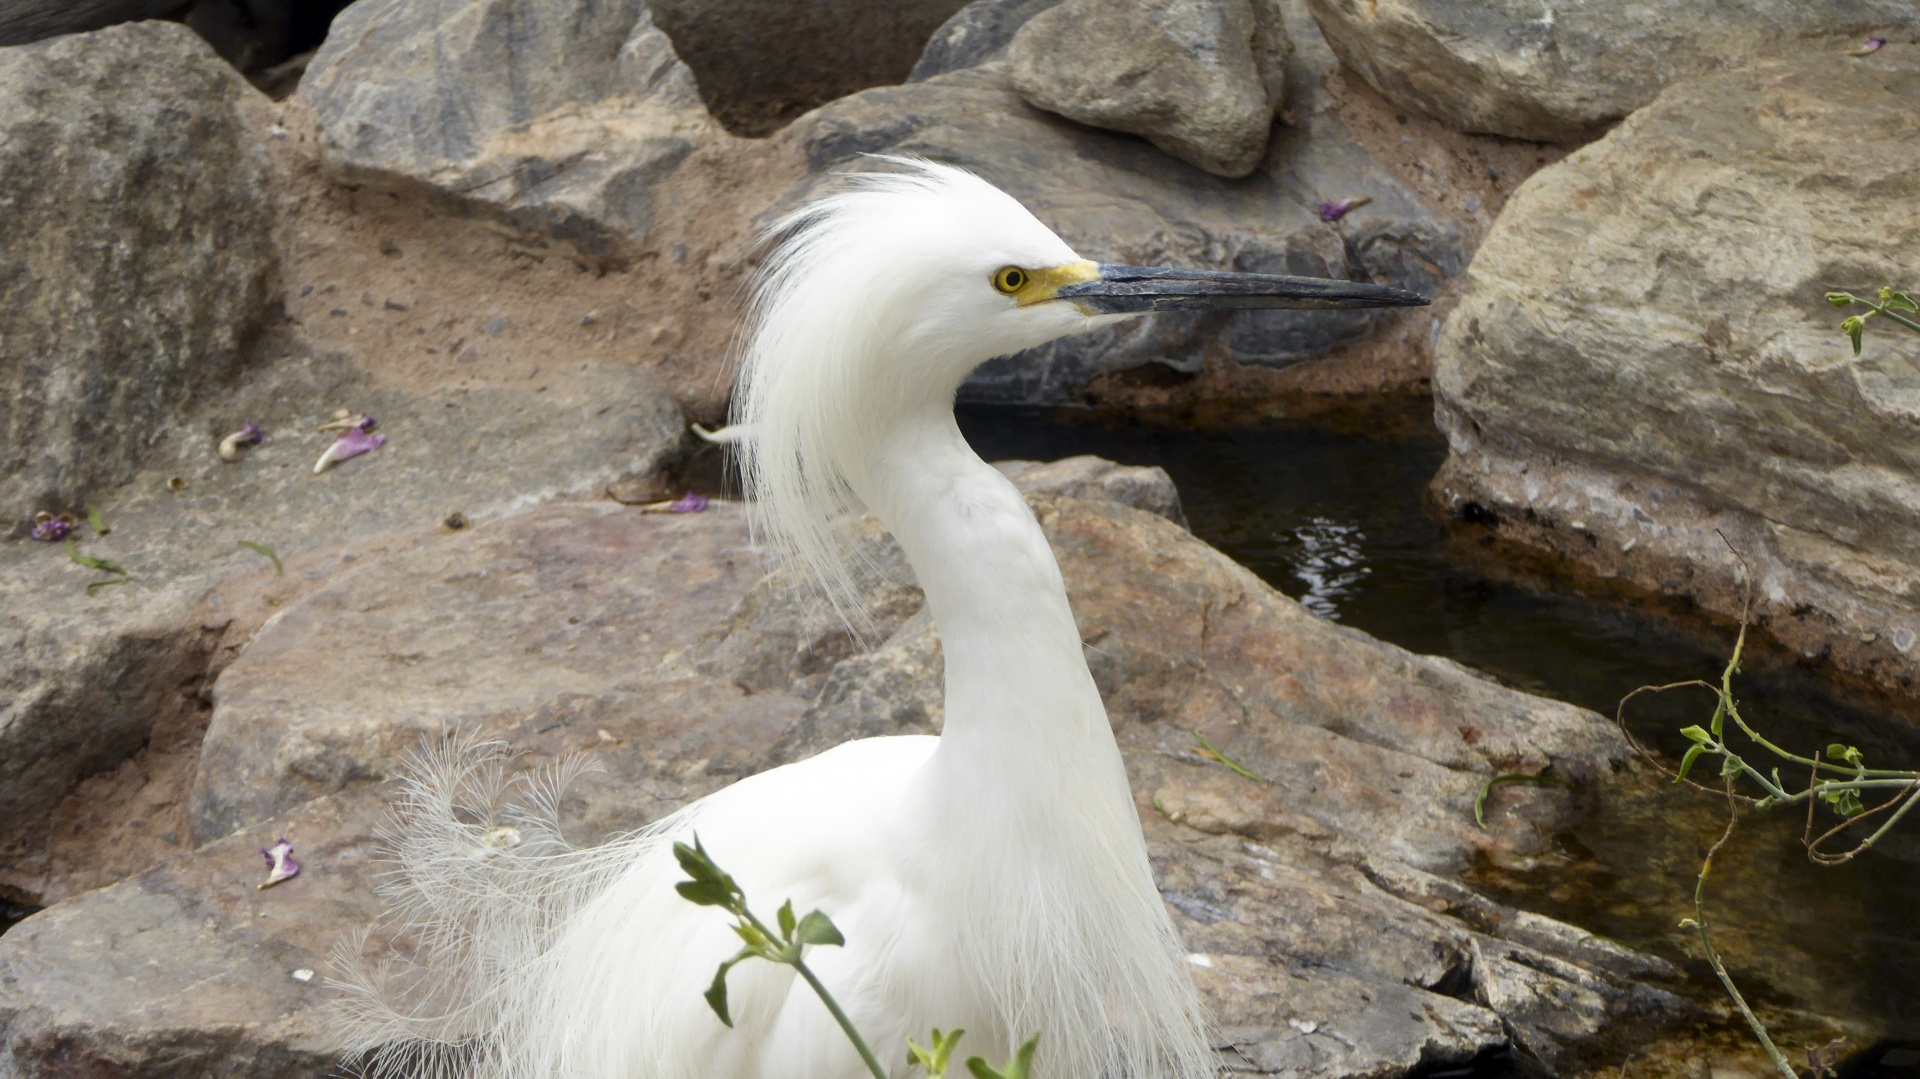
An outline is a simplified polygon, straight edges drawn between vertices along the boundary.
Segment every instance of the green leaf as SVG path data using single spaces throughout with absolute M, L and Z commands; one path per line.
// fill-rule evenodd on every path
M 825 914 L 818 910 L 813 910 L 800 919 L 794 937 L 797 942 L 803 944 L 837 946 L 844 945 L 845 941 L 839 930 Z
M 70 536 L 64 541 L 70 560 L 86 568 L 121 575 L 116 579 L 95 581 L 86 585 L 86 591 L 89 597 L 96 595 L 98 590 L 105 587 L 127 583 L 132 577 L 121 564 L 80 553 L 75 539 Z
M 1494 788 L 1511 783 L 1528 783 L 1572 787 L 1571 783 L 1567 780 L 1555 777 L 1522 773 L 1512 773 L 1495 776 L 1483 784 L 1474 802 L 1474 816 L 1476 823 L 1483 831 L 1486 827 L 1484 814 L 1485 806 Z
M 1697 743 L 1690 747 L 1684 756 L 1674 782 L 1678 783 L 1686 779 L 1689 772 L 1697 759 L 1705 750 L 1705 746 Z
M 1857 768 L 1862 767 L 1864 758 L 1862 752 L 1855 747 L 1838 743 L 1827 746 L 1826 754 L 1829 758 L 1838 761 L 1843 761 Z
M 1259 776 L 1228 756 L 1197 731 L 1191 732 L 1196 742 L 1200 747 L 1200 755 L 1215 760 L 1242 777 L 1252 780 L 1263 782 Z
M 1837 308 L 1846 308 L 1855 302 L 1855 298 L 1850 293 L 1837 291 L 1825 293 L 1825 298 L 1831 305 Z
M 1859 316 L 1854 316 L 1845 320 L 1842 324 L 1842 329 L 1852 341 L 1852 352 L 1855 357 L 1860 356 L 1862 345 L 1862 333 L 1864 322 L 1863 318 Z
M 761 957 L 779 961 L 780 950 L 767 935 L 751 923 L 743 921 L 732 927 L 736 935 L 740 937 L 748 949 Z
M 732 905 L 732 895 L 723 885 L 710 881 L 696 881 L 679 882 L 675 885 L 676 891 L 685 899 L 697 905 L 727 907 Z
M 908 1045 L 908 1067 L 918 1065 L 924 1067 L 930 1079 L 944 1079 L 951 1055 L 964 1030 L 959 1028 L 945 1034 L 937 1028 L 932 1031 L 931 1046 L 922 1047 L 909 1038 Z
M 717 882 L 723 880 L 725 876 L 713 862 L 704 850 L 696 835 L 694 845 L 690 846 L 682 842 L 676 842 L 673 847 L 673 852 L 682 870 L 695 880 L 713 881 Z
M 979 1056 L 969 1057 L 965 1063 L 975 1079 L 1031 1079 L 1031 1064 L 1040 1036 L 1036 1034 L 1020 1046 L 1004 1071 L 995 1069 Z
M 796 921 L 792 906 L 791 899 L 784 902 L 777 913 L 777 918 L 781 935 L 784 940 L 792 941 L 796 925 Z
M 111 528 L 105 525 L 103 518 L 96 508 L 89 506 L 85 512 L 86 519 L 90 528 L 96 535 L 103 536 L 110 534 Z
M 1727 712 L 1727 699 L 1724 694 L 1719 696 L 1716 708 L 1710 721 L 1709 727 L 1713 737 L 1718 738 L 1722 736 Z
M 238 540 L 238 544 L 270 559 L 276 570 L 276 576 L 284 576 L 284 569 L 280 559 L 270 547 L 256 542 L 245 540 Z
M 1920 312 L 1920 305 L 1906 294 L 1898 292 L 1890 292 L 1885 301 L 1885 306 L 1891 310 L 1908 313 Z
M 1712 739 L 1708 731 L 1696 725 L 1692 725 L 1680 730 L 1680 734 L 1696 744 L 1704 745 Z
M 1835 811 L 1844 817 L 1852 817 L 1864 812 L 1864 806 L 1856 791 L 1844 788 L 1838 789 L 1829 789 L 1823 791 L 1821 795 L 1822 800 L 1829 804 Z
M 736 882 L 713 862 L 696 836 L 692 846 L 676 842 L 673 848 L 676 859 L 692 880 L 675 886 L 683 897 L 700 905 L 719 906 L 738 913 L 744 906 L 744 897 Z
M 1720 774 L 1721 778 L 1725 778 L 1740 774 L 1743 770 L 1743 760 L 1736 755 L 1727 753 L 1723 758 Z
M 751 955 L 749 951 L 743 951 L 719 965 L 711 985 L 702 995 L 723 1024 L 730 1028 L 734 1025 L 729 1012 L 726 983 L 725 979 L 731 968 Z

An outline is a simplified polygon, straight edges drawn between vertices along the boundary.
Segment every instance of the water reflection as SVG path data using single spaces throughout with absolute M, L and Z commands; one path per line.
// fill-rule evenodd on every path
M 1325 619 L 1339 621 L 1339 601 L 1351 597 L 1371 573 L 1361 549 L 1366 537 L 1357 525 L 1317 515 L 1291 529 L 1280 541 L 1283 546 L 1292 549 L 1288 559 L 1293 577 L 1305 587 L 1296 597 L 1308 610 Z

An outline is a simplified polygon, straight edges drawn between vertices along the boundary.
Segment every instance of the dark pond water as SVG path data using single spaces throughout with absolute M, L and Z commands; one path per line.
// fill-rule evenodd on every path
M 1067 412 L 964 407 L 960 424 L 984 457 L 1050 459 L 1084 452 L 1167 469 L 1178 485 L 1193 531 L 1318 613 L 1414 651 L 1447 656 L 1516 686 L 1612 715 L 1621 697 L 1640 685 L 1718 677 L 1732 642 L 1731 630 L 1625 602 L 1584 596 L 1567 582 L 1519 576 L 1427 512 L 1422 490 L 1445 456 L 1444 442 L 1421 415 L 1384 417 L 1337 431 L 1305 426 L 1253 430 L 1171 431 Z M 1717 944 L 1786 1044 L 1799 1047 L 1820 1030 L 1804 1013 L 1841 1017 L 1852 1026 L 1854 1050 L 1845 1075 L 1920 1078 L 1920 839 L 1920 821 L 1905 829 L 1907 840 L 1838 868 L 1812 867 L 1799 844 L 1804 818 L 1749 818 L 1716 867 L 1711 905 Z M 1673 926 L 1688 914 L 1699 859 L 1725 823 L 1724 804 L 1697 792 L 1673 789 L 1649 772 L 1620 781 L 1632 796 L 1605 800 L 1555 857 L 1530 867 L 1489 869 L 1476 883 L 1511 903 L 1567 920 L 1682 963 L 1703 1000 L 1719 1000 L 1711 972 L 1689 955 Z M 1737 685 L 1744 712 L 1778 742 L 1804 751 L 1839 740 L 1860 746 L 1875 767 L 1920 767 L 1920 726 L 1886 702 L 1842 696 L 1811 671 L 1761 650 L 1746 663 Z M 1680 726 L 1705 722 L 1711 697 L 1668 694 L 1630 712 L 1629 724 L 1646 743 L 1677 757 Z M 1744 1048 L 1741 1030 L 1723 1029 L 1694 1036 Z M 1488 1061 L 1473 1075 L 1521 1075 L 1510 1062 Z

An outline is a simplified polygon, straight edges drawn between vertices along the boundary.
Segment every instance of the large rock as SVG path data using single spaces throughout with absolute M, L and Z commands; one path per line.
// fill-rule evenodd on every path
M 1911 41 L 1920 11 L 1911 0 L 1712 0 L 1680 6 L 1609 0 L 1569 3 L 1528 0 L 1308 0 L 1327 40 L 1344 64 L 1401 107 L 1424 112 L 1465 131 L 1547 141 L 1582 142 L 1646 103 L 1670 83 L 1791 50 L 1824 51 L 1835 71 L 1849 63 L 1843 54 L 1876 32 Z
M 516 225 L 562 237 L 592 255 L 616 254 L 644 241 L 655 223 L 652 191 L 700 141 L 717 131 L 700 100 L 695 83 L 641 0 L 540 2 L 529 0 L 360 0 L 339 15 L 297 92 L 317 116 L 336 165 L 360 180 L 421 183 Z
M 929 38 L 966 0 L 654 0 L 650 0 L 654 16 L 692 68 L 707 103 L 729 129 L 744 135 L 764 135 L 808 109 L 868 87 L 901 82 L 908 74 Z
M 1920 283 L 1920 228 L 1910 211 L 1919 195 L 1920 126 L 1909 105 L 1920 88 L 1920 48 L 1893 45 L 1861 60 L 1823 51 L 1679 84 L 1584 151 L 1535 175 L 1515 196 L 1472 264 L 1468 294 L 1446 323 L 1435 393 L 1452 454 L 1434 486 L 1454 514 L 1649 589 L 1689 597 L 1722 616 L 1738 615 L 1750 566 L 1757 617 L 1788 646 L 1888 684 L 1913 689 L 1920 651 L 1920 338 L 1875 320 L 1856 360 L 1823 293 Z
M 815 111 L 779 133 L 805 153 L 809 176 L 780 203 L 786 208 L 818 189 L 825 175 L 870 153 L 916 154 L 963 165 L 1011 192 L 1086 257 L 1114 262 L 1187 265 L 1379 281 L 1430 293 L 1463 267 L 1471 252 L 1469 233 L 1455 217 L 1427 203 L 1355 139 L 1320 81 L 1334 63 L 1301 7 L 1286 4 L 1286 33 L 1297 46 L 1287 69 L 1286 97 L 1298 115 L 1296 127 L 1276 129 L 1265 160 L 1252 176 L 1232 182 L 1201 174 L 1143 142 L 1091 130 L 1028 107 L 1011 85 L 993 24 L 983 17 L 959 36 L 979 48 L 955 46 L 954 30 L 975 8 L 962 12 L 935 44 L 978 62 L 902 86 L 873 88 Z M 1283 368 L 1369 337 L 1396 316 L 1378 312 L 1262 311 L 1164 314 L 1056 342 L 984 365 L 962 390 L 969 401 L 1064 403 L 1101 374 L 1155 362 L 1189 373 L 1208 363 Z M 1371 196 L 1373 203 L 1335 222 L 1323 221 L 1316 204 L 1357 195 Z M 1033 13 L 1024 6 L 977 0 L 985 12 L 1016 20 Z
M 1264 156 L 1273 119 L 1284 98 L 1287 44 L 1279 4 L 1264 0 L 1069 0 L 1025 22 L 1014 36 L 1007 57 L 1010 80 L 1027 102 L 1091 126 L 1138 134 L 1182 160 L 1220 176 L 1235 178 L 1250 174 Z
M 1056 549 L 1132 778 L 1158 875 L 1233 1066 L 1301 1076 L 1393 1076 L 1465 1060 L 1516 1041 L 1550 1061 L 1622 1024 L 1667 1016 L 1677 1001 L 1646 982 L 1672 976 L 1666 965 L 1565 925 L 1489 902 L 1457 881 L 1468 861 L 1508 862 L 1541 853 L 1578 803 L 1559 787 L 1508 788 L 1488 833 L 1471 826 L 1473 794 L 1494 773 L 1546 769 L 1585 786 L 1625 754 L 1610 724 L 1593 714 L 1505 689 L 1447 662 L 1415 656 L 1315 618 L 1164 518 L 1119 504 L 1036 493 L 1031 498 Z M 736 509 L 722 506 L 704 515 L 662 519 L 616 510 L 548 509 L 395 550 L 288 609 L 251 647 L 275 651 L 285 711 L 255 710 L 252 721 L 315 731 L 330 702 L 365 680 L 390 734 L 414 732 L 431 715 L 482 725 L 538 764 L 590 749 L 608 770 L 582 780 L 566 804 L 582 838 L 632 828 L 755 769 L 870 730 L 926 730 L 938 724 L 938 644 L 914 594 L 895 592 L 894 634 L 883 646 L 825 662 L 825 676 L 766 677 L 757 689 L 703 668 L 805 636 L 805 604 L 753 604 L 742 539 Z M 0 1059 L 31 1075 L 220 1073 L 318 1078 L 334 1065 L 322 1005 L 325 953 L 373 921 L 371 841 L 391 760 L 383 757 L 352 781 L 135 878 L 49 908 L 0 938 Z M 304 862 L 301 876 L 261 892 L 259 848 L 284 833 Z M 328 684 L 286 662 L 302 645 L 336 675 Z M 339 606 L 358 579 L 381 598 L 364 613 Z M 1197 731 L 1258 779 L 1248 779 L 1200 752 Z M 728 600 L 742 605 L 685 648 L 689 635 Z M 519 678 L 560 693 L 544 703 L 513 688 Z M 245 659 L 223 675 L 221 693 L 238 692 Z M 565 549 L 566 558 L 542 554 L 538 536 Z M 707 651 L 742 633 L 743 649 Z M 377 725 L 338 719 L 337 731 Z
M 241 368 L 243 346 L 264 322 L 274 297 L 268 159 L 242 116 L 256 93 L 196 36 L 173 23 L 140 23 L 0 51 L 0 324 L 0 523 L 0 535 L 20 535 L 36 511 L 75 511 L 133 473 L 180 414 L 221 389 Z
M 678 453 L 682 432 L 678 406 L 643 374 L 624 368 L 559 371 L 542 392 L 494 387 L 417 393 L 381 386 L 337 360 L 294 355 L 276 359 L 244 386 L 168 427 L 147 472 L 96 502 L 112 534 L 96 538 L 82 525 L 81 551 L 125 565 L 133 579 L 89 597 L 83 586 L 104 576 L 70 563 L 62 546 L 22 540 L 0 543 L 0 840 L 19 829 L 30 830 L 77 779 L 113 766 L 142 746 L 155 726 L 202 709 L 205 681 L 233 655 L 221 645 L 226 626 L 254 627 L 290 597 L 379 548 L 386 534 L 440 526 L 454 512 L 475 520 L 567 493 L 595 493 L 617 479 L 655 474 Z M 316 476 L 311 470 L 330 436 L 309 433 L 338 404 L 372 413 L 389 439 L 384 448 Z M 274 570 L 240 541 L 265 544 L 286 564 L 289 574 L 239 610 L 221 600 L 222 581 Z M 267 440 L 230 465 L 213 453 L 218 438 L 250 418 L 265 424 Z M 6 880 L 34 892 L 33 881 Z M 28 869 L 14 864 L 0 878 Z

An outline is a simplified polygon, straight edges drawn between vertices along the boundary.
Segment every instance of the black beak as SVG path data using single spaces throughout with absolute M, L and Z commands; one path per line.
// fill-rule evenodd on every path
M 1430 303 L 1429 298 L 1395 287 L 1339 280 L 1212 270 L 1160 268 L 1100 264 L 1098 279 L 1061 286 L 1054 298 L 1070 300 L 1096 315 L 1173 310 L 1198 310 L 1232 308 L 1340 309 L 1422 306 Z

